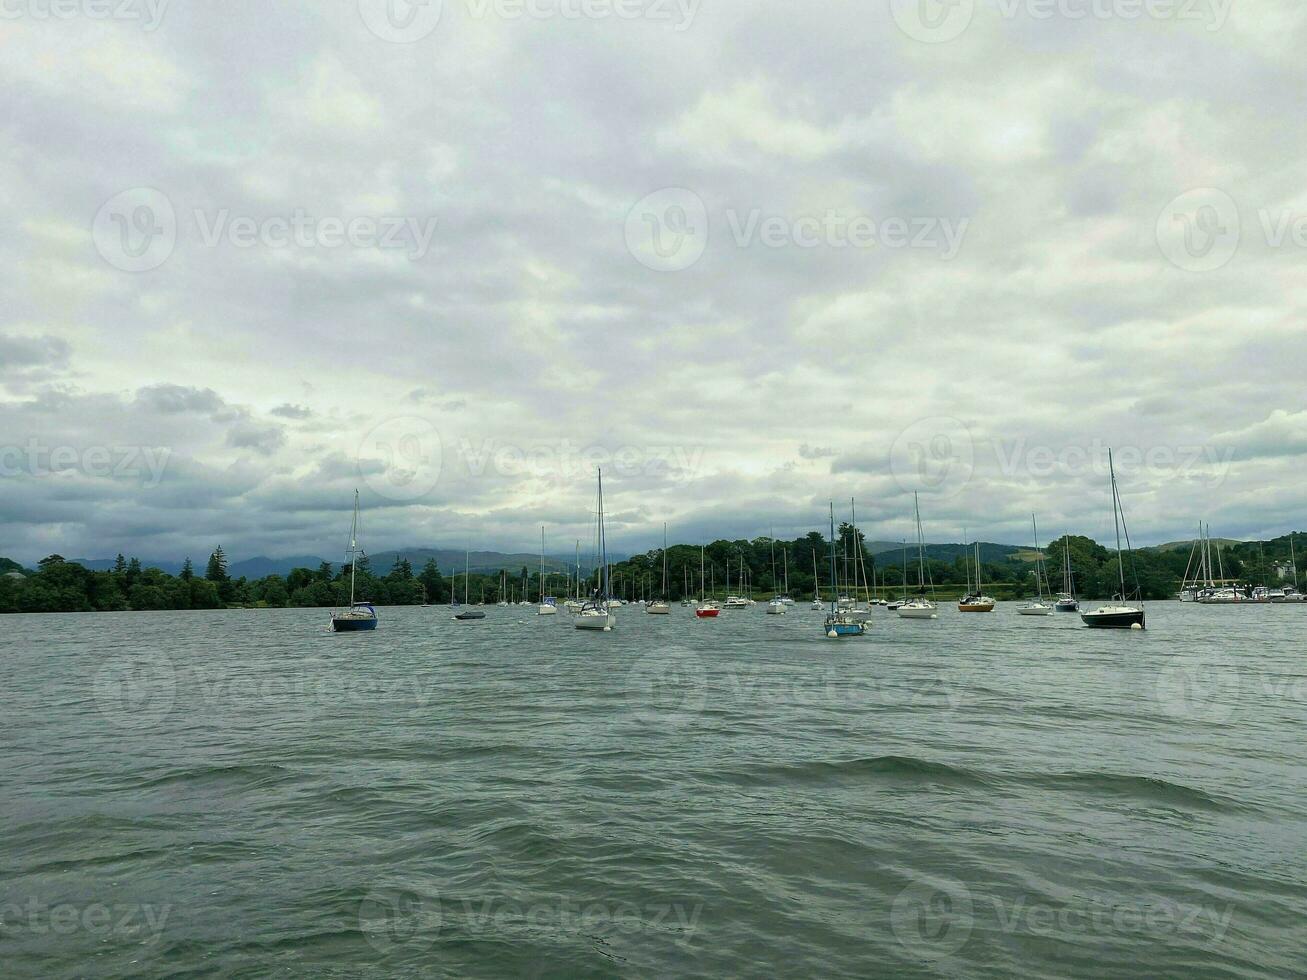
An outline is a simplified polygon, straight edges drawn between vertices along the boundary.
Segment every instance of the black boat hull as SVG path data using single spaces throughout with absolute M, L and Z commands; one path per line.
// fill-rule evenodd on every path
M 1123 612 L 1116 612 L 1099 614 L 1094 612 L 1081 613 L 1082 622 L 1087 626 L 1093 628 L 1106 628 L 1129 629 L 1137 625 L 1141 628 L 1145 628 L 1145 613 L 1143 609 Z
M 353 632 L 374 630 L 378 622 L 377 618 L 359 619 L 332 618 L 332 629 L 337 632 Z

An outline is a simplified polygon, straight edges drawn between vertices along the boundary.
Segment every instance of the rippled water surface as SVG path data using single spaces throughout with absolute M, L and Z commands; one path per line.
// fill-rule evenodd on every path
M 830 642 L 805 606 L 772 618 L 759 607 L 701 623 L 677 606 L 668 618 L 625 607 L 614 634 L 583 633 L 528 608 L 490 609 L 486 622 L 456 625 L 445 608 L 384 609 L 375 634 L 331 635 L 322 610 L 5 617 L 3 728 L 0 732 L 0 956 L 4 976 L 906 976 L 1285 977 L 1307 972 L 1307 608 L 1151 605 L 1147 633 L 1084 630 L 1075 616 L 1027 620 L 1007 604 L 991 615 L 963 615 L 943 606 L 938 622 L 904 622 L 881 610 L 869 637 Z

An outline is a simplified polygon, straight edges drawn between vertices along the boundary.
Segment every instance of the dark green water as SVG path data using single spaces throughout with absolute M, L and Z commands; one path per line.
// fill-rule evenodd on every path
M 1082 630 L 1076 617 L 1019 619 L 1009 603 L 991 616 L 964 616 L 945 606 L 938 622 L 903 622 L 882 610 L 869 637 L 836 642 L 820 637 L 820 615 L 800 607 L 779 618 L 755 609 L 700 623 L 679 607 L 664 619 L 627 606 L 613 635 L 575 632 L 567 615 L 537 619 L 533 609 L 491 609 L 487 622 L 455 625 L 446 609 L 383 609 L 376 634 L 330 635 L 321 610 L 6 617 L 0 747 L 0 973 L 7 977 L 532 976 L 1285 977 L 1307 973 L 1307 608 L 1150 605 L 1147 634 Z

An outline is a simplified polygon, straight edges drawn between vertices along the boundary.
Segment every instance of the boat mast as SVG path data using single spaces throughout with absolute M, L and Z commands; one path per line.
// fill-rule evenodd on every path
M 1293 572 L 1295 593 L 1297 591 L 1298 583 L 1298 574 L 1296 566 L 1296 558 L 1294 550 L 1294 532 L 1291 530 L 1290 537 L 1291 561 L 1291 565 Z
M 609 599 L 609 571 L 606 550 L 606 534 L 604 524 L 604 517 L 602 483 L 602 470 L 601 467 L 598 471 L 598 509 L 602 571 L 601 584 L 602 600 L 606 606 Z
M 355 598 L 356 561 L 357 547 L 357 530 L 359 511 L 359 492 L 356 488 L 350 543 L 350 561 L 351 567 L 350 590 L 350 608 L 354 606 Z
M 545 596 L 544 565 L 543 559 L 544 553 L 544 541 L 545 529 L 542 525 L 541 534 L 541 544 L 539 582 L 540 603 L 543 605 Z
M 830 504 L 830 536 L 831 543 L 830 560 L 830 568 L 832 584 L 831 613 L 833 617 L 836 613 L 837 603 L 839 590 L 836 570 L 835 553 L 835 532 L 833 516 L 833 500 Z
M 1036 572 L 1038 596 L 1040 602 L 1043 603 L 1044 594 L 1042 590 L 1042 582 L 1040 578 L 1040 568 L 1042 561 L 1042 554 L 1039 549 L 1037 528 L 1036 523 L 1035 516 L 1032 512 L 1032 532 L 1034 539 L 1034 545 L 1036 553 L 1036 564 L 1035 568 Z
M 662 597 L 663 601 L 668 600 L 668 568 L 667 545 L 667 526 L 664 522 L 663 566 Z
M 918 493 L 914 491 L 914 509 L 916 518 L 919 559 L 919 587 L 923 596 L 925 593 L 924 541 L 922 533 L 919 510 L 919 504 Z
M 1119 511 L 1119 501 L 1117 484 L 1115 478 L 1112 451 L 1109 447 L 1109 466 L 1114 512 L 1114 522 L 1116 537 L 1120 591 L 1120 598 L 1123 603 L 1126 597 L 1124 580 L 1123 561 L 1121 550 L 1121 541 Z

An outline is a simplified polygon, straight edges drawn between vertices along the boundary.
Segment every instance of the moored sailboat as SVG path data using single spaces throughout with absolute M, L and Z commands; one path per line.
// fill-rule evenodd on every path
M 1128 596 L 1126 592 L 1121 537 L 1125 522 L 1114 471 L 1112 452 L 1109 448 L 1109 467 L 1116 539 L 1119 591 L 1110 603 L 1088 612 L 1081 612 L 1081 618 L 1086 626 L 1098 628 L 1114 628 L 1145 629 L 1145 611 L 1141 600 L 1137 579 L 1133 594 Z M 1127 550 L 1129 546 L 1128 527 L 1125 531 Z M 1131 604 L 1132 597 L 1138 604 Z
M 1025 603 L 1018 607 L 1018 614 L 1028 616 L 1052 616 L 1055 609 L 1044 601 L 1044 594 L 1043 583 L 1046 576 L 1043 569 L 1043 554 L 1040 549 L 1037 528 L 1034 514 L 1032 514 L 1032 532 L 1036 554 L 1035 563 L 1035 571 L 1037 590 L 1038 595 L 1036 600 Z
M 465 608 L 454 616 L 455 620 L 464 621 L 485 620 L 486 614 L 483 610 L 476 608 Z M 464 605 L 470 606 L 469 590 L 470 586 L 470 554 L 465 549 L 465 578 Z
M 344 611 L 334 611 L 331 620 L 331 628 L 336 632 L 374 631 L 379 621 L 374 607 L 369 603 L 356 601 L 355 595 L 357 544 L 359 509 L 359 491 L 356 490 L 349 547 L 347 551 L 350 567 L 350 584 L 349 607 Z
M 924 538 L 922 533 L 918 495 L 914 491 L 914 508 L 916 523 L 918 550 L 918 566 L 919 572 L 918 595 L 902 603 L 897 610 L 899 618 L 933 620 L 938 618 L 937 609 L 934 602 L 926 598 L 926 576 L 924 552 Z
M 576 614 L 573 626 L 577 629 L 609 632 L 615 627 L 616 618 L 610 607 L 610 586 L 606 547 L 606 537 L 603 502 L 602 469 L 598 473 L 598 510 L 597 514 L 598 526 L 599 554 L 601 563 L 599 587 L 591 600 L 583 604 Z
M 840 610 L 837 596 L 838 590 L 835 557 L 835 532 L 832 501 L 830 508 L 830 565 L 832 596 L 829 611 L 825 619 L 824 632 L 827 637 L 834 639 L 851 636 L 865 635 L 866 625 L 862 620 Z
M 662 586 L 660 597 L 646 605 L 646 613 L 653 615 L 670 615 L 670 605 L 668 601 L 667 537 L 667 526 L 664 522 L 664 537 L 662 553 Z

